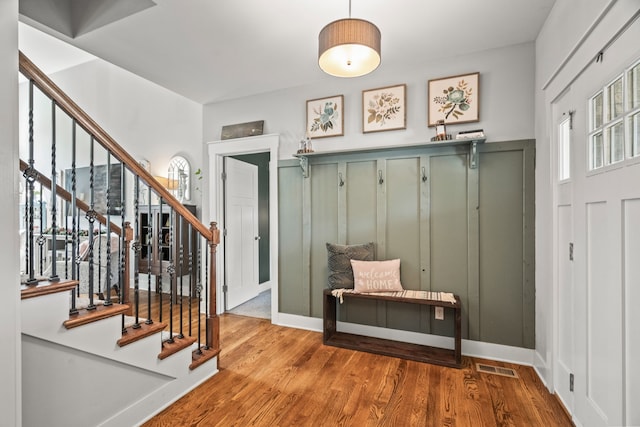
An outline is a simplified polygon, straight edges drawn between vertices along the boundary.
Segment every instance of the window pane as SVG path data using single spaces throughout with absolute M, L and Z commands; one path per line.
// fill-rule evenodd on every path
M 634 109 L 640 106 L 640 62 L 629 72 L 629 80 L 631 108 Z
M 560 123 L 558 134 L 558 161 L 559 172 L 558 180 L 564 180 L 570 178 L 570 117 Z
M 603 138 L 602 133 L 599 133 L 592 136 L 592 140 L 591 141 L 592 145 L 591 154 L 591 169 L 595 169 L 599 168 L 603 166 L 603 159 L 604 155 Z
M 592 126 L 591 130 L 594 130 L 602 126 L 603 122 L 603 93 L 601 92 L 595 96 L 592 100 L 592 121 L 591 119 Z
M 631 124 L 631 132 L 630 132 L 632 144 L 632 156 L 636 156 L 640 155 L 640 113 L 636 113 L 632 118 L 630 122 Z
M 612 120 L 618 117 L 622 114 L 623 110 L 623 99 L 622 82 L 622 78 L 620 78 L 607 87 L 608 93 L 608 112 L 607 119 Z
M 609 129 L 611 142 L 610 147 L 610 155 L 611 163 L 615 163 L 624 160 L 624 129 L 623 122 L 619 122 Z

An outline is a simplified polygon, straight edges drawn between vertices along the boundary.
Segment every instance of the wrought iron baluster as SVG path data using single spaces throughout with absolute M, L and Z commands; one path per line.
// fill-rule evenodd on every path
M 174 242 L 173 228 L 174 226 L 174 211 L 170 206 L 169 211 L 169 228 L 168 232 L 169 238 L 169 246 L 168 250 L 169 256 L 169 263 L 167 267 L 167 271 L 169 275 L 170 292 L 169 299 L 169 329 L 170 337 L 166 342 L 172 343 L 174 342 L 173 335 L 174 328 L 173 311 L 174 311 L 175 295 L 177 295 L 175 275 L 176 271 L 175 260 L 173 256 Z M 162 199 L 160 205 L 162 208 Z
M 125 201 L 125 177 L 126 177 L 124 164 L 121 164 L 120 187 L 121 224 L 120 248 L 119 263 L 120 268 L 119 269 L 119 301 L 121 304 L 128 301 L 128 296 L 125 296 L 125 292 L 128 292 L 128 287 L 125 287 L 125 282 L 128 278 L 125 279 L 125 266 L 127 239 L 126 235 L 129 222 L 126 222 L 125 211 L 126 204 Z M 122 328 L 124 331 L 124 314 L 122 317 Z
M 176 217 L 178 221 L 178 229 L 179 241 L 175 243 L 178 245 L 177 269 L 179 276 L 179 283 L 180 289 L 178 294 L 179 296 L 179 308 L 180 316 L 179 333 L 178 338 L 184 338 L 184 332 L 183 327 L 184 323 L 183 316 L 183 282 L 184 274 L 183 270 L 184 256 L 184 249 L 183 244 L 184 240 L 183 219 L 182 215 L 177 215 Z
M 26 283 L 30 285 L 38 283 L 35 277 L 35 252 L 34 241 L 35 237 L 34 232 L 34 191 L 35 193 L 34 183 L 38 177 L 34 167 L 34 125 L 33 121 L 34 109 L 34 93 L 33 95 L 34 84 L 33 80 L 29 80 L 29 120 L 29 150 L 28 167 L 23 173 L 27 190 L 26 201 L 25 205 L 26 213 L 25 219 L 27 223 L 26 240 L 27 274 L 29 276 Z
M 205 295 L 205 318 L 208 319 L 209 315 L 209 299 L 208 295 L 209 291 L 209 286 L 207 285 L 209 282 L 209 258 L 210 250 L 207 250 L 205 256 L 205 278 L 204 285 L 201 284 L 201 287 L 204 287 Z M 206 321 L 205 324 L 205 330 L 206 332 L 205 337 L 210 337 L 210 322 Z M 208 342 L 205 341 L 204 348 L 208 350 Z M 207 241 L 209 247 L 213 244 L 211 241 Z
M 91 135 L 90 144 L 90 154 L 89 177 L 90 201 L 90 208 L 87 212 L 86 215 L 89 225 L 88 240 L 89 238 L 88 249 L 88 281 L 89 303 L 87 310 L 95 310 L 96 308 L 94 301 L 94 223 L 97 217 L 95 209 L 94 174 L 94 137 Z
M 40 219 L 39 224 L 40 233 L 38 239 L 37 237 L 37 242 L 39 246 L 39 275 L 43 277 L 44 263 L 44 244 L 46 240 L 44 234 L 44 223 L 45 215 L 43 207 L 43 187 L 42 183 L 39 183 L 39 190 L 40 188 L 39 197 L 39 215 Z
M 201 323 L 200 306 L 201 302 L 202 286 L 200 279 L 200 271 L 198 271 L 198 278 L 196 284 L 195 291 L 196 297 L 198 301 L 197 319 L 197 349 L 194 353 L 198 354 L 202 354 L 202 350 Z M 202 253 L 200 250 L 202 241 L 202 237 L 198 237 L 197 245 L 198 249 L 198 254 Z M 197 258 L 198 270 L 201 262 L 199 255 Z
M 156 289 L 159 294 L 159 304 L 160 308 L 159 315 L 159 322 L 163 322 L 163 285 L 164 255 L 163 250 L 161 247 L 162 243 L 163 217 L 163 212 L 162 208 L 163 204 L 163 200 L 160 196 L 159 203 L 158 224 L 155 226 L 159 229 L 154 237 L 157 241 L 157 249 L 158 253 L 156 258 L 157 258 L 159 264 L 158 269 L 158 274 L 156 277 Z
M 189 336 L 193 336 L 193 315 L 192 310 L 193 296 L 193 292 L 195 284 L 194 278 L 193 253 L 192 251 L 193 247 L 193 227 L 191 223 L 188 223 L 188 249 L 188 271 L 190 272 L 189 279 L 189 288 L 188 301 L 189 305 L 188 316 Z
M 71 276 L 72 280 L 77 280 L 79 276 L 79 210 L 77 206 L 76 179 L 76 163 L 77 123 L 74 119 L 72 126 L 72 132 L 71 141 L 72 145 L 71 174 L 71 204 L 72 226 L 72 247 L 71 251 L 72 267 Z M 76 306 L 76 296 L 79 296 L 80 288 L 78 283 L 75 291 L 71 292 L 72 296 L 70 314 L 75 314 L 79 312 Z
M 51 107 L 52 128 L 51 149 L 51 186 L 50 190 L 51 194 L 51 217 L 52 221 L 51 228 L 51 274 L 48 281 L 55 282 L 60 281 L 60 279 L 57 273 L 57 236 L 58 232 L 57 227 L 57 181 L 56 158 L 56 103 L 52 100 Z
M 111 178 L 111 154 L 107 151 L 107 177 L 106 200 L 106 243 L 106 256 L 105 291 L 104 305 L 108 306 L 112 305 L 111 296 L 111 188 L 110 184 Z
M 153 324 L 151 313 L 151 297 L 152 281 L 151 276 L 152 266 L 151 262 L 152 258 L 152 246 L 154 233 L 153 232 L 152 208 L 151 201 L 151 188 L 147 183 L 148 205 L 148 216 L 147 214 L 149 230 L 148 228 L 147 241 L 147 302 L 148 306 L 147 315 L 147 324 Z M 160 262 L 162 265 L 161 253 L 163 252 L 158 248 L 159 252 L 158 254 Z M 162 221 L 161 215 L 158 221 Z M 160 304 L 160 312 L 162 311 L 162 307 Z M 158 278 L 156 276 L 156 283 L 158 282 Z M 160 322 L 161 320 L 161 313 L 160 315 Z M 160 271 L 162 270 L 160 266 Z
M 134 312 L 135 320 L 132 326 L 133 329 L 139 329 L 141 326 L 139 322 L 139 268 L 142 244 L 141 239 L 139 213 L 139 201 L 137 195 L 139 192 L 140 179 L 136 174 L 134 182 L 134 202 L 135 234 L 136 232 L 135 240 L 133 247 L 135 255 L 134 266 Z

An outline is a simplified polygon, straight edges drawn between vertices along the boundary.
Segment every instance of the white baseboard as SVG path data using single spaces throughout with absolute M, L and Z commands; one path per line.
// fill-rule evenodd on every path
M 338 331 L 412 343 L 454 349 L 454 338 L 399 330 L 342 322 L 337 322 Z M 462 355 L 507 362 L 530 366 L 534 366 L 535 350 L 523 348 L 462 339 Z M 277 317 L 272 322 L 277 325 L 320 332 L 323 331 L 323 319 L 283 313 L 277 313 Z

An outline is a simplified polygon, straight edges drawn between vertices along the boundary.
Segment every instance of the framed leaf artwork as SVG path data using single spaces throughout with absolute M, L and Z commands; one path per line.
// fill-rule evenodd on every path
M 406 84 L 399 85 L 362 91 L 363 115 L 363 133 L 402 129 L 406 129 Z
M 344 99 L 343 95 L 329 97 L 311 100 L 308 100 L 306 104 L 306 132 L 310 138 L 317 138 L 339 136 L 344 135 Z
M 474 122 L 479 121 L 479 72 L 474 73 L 430 80 L 428 82 L 428 126 L 435 126 L 438 121 L 443 120 L 447 125 Z

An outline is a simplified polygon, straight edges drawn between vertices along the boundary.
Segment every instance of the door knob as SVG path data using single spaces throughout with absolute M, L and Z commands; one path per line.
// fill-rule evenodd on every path
M 257 240 L 255 241 L 260 240 L 260 236 L 255 236 L 255 238 L 253 239 Z

